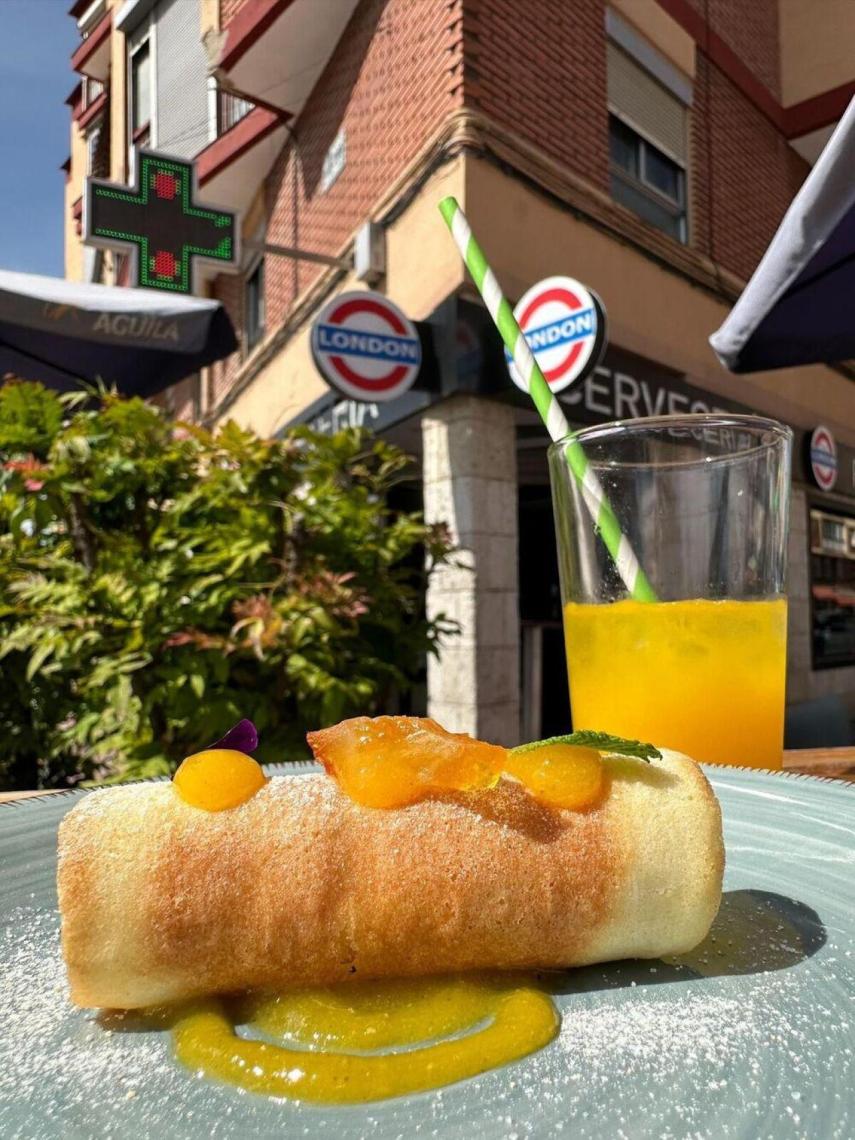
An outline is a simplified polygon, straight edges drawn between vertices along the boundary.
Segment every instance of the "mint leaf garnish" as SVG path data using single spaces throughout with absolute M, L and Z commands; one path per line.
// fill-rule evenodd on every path
M 649 762 L 654 759 L 662 759 L 661 752 L 651 744 L 626 739 L 600 732 L 584 730 L 521 745 L 510 751 L 517 754 L 526 752 L 549 745 L 566 745 L 590 747 L 602 753 L 611 753 L 640 759 Z

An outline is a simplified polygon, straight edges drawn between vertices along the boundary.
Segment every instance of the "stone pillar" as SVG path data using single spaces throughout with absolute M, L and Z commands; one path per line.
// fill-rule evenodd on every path
M 427 593 L 427 612 L 432 617 L 442 614 L 460 624 L 460 635 L 443 640 L 439 659 L 428 658 L 428 713 L 445 727 L 509 746 L 520 742 L 517 481 L 514 413 L 511 407 L 473 396 L 455 396 L 424 413 L 422 424 L 424 505 L 427 522 L 447 522 L 458 550 L 453 565 L 436 570 Z

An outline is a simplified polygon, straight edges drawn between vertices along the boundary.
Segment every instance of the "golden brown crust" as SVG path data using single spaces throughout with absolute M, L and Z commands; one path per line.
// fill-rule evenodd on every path
M 355 806 L 323 775 L 274 779 L 248 803 L 221 813 L 205 813 L 184 803 L 169 784 L 131 786 L 92 794 L 68 815 L 61 826 L 59 884 L 64 947 L 74 1001 L 81 1005 L 135 1007 L 209 992 L 334 981 L 352 976 L 408 975 L 487 967 L 564 966 L 638 953 L 673 954 L 713 920 L 720 886 L 718 805 L 696 765 L 669 755 L 657 784 L 637 761 L 612 773 L 610 794 L 601 806 L 585 814 L 544 809 L 511 780 L 486 793 L 446 797 L 390 811 Z M 640 910 L 661 908 L 656 889 L 665 889 L 664 926 L 650 951 L 648 923 L 636 938 Z M 675 851 L 668 834 L 682 815 L 692 817 L 676 832 L 704 849 L 695 860 Z M 650 870 L 647 847 L 657 851 L 665 871 Z

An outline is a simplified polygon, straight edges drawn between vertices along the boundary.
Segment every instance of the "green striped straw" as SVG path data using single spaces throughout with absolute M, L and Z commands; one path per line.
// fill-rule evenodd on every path
M 480 247 L 473 235 L 465 215 L 454 197 L 446 197 L 439 204 L 439 209 L 450 230 L 461 255 L 504 342 L 552 440 L 558 442 L 569 437 L 564 449 L 565 458 L 579 486 L 595 527 L 602 539 L 631 597 L 637 601 L 654 602 L 657 597 L 638 560 L 627 537 L 623 533 L 602 487 L 581 446 L 572 436 L 561 406 L 549 386 Z

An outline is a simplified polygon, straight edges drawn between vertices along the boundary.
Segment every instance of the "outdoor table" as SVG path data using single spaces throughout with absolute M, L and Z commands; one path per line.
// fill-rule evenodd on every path
M 855 745 L 846 747 L 788 750 L 784 752 L 784 771 L 793 773 L 838 779 L 855 783 Z M 38 796 L 55 794 L 63 789 L 40 791 L 24 791 L 0 793 L 0 803 L 9 801 Z

